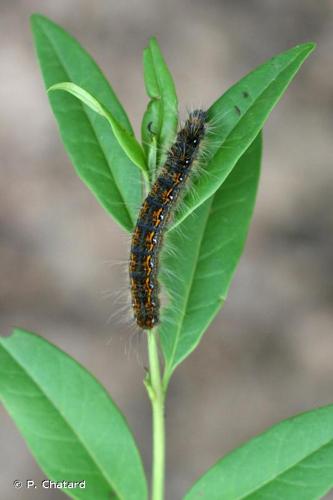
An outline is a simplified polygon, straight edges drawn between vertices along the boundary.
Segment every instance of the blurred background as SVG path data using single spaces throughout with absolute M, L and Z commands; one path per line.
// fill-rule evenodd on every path
M 333 401 L 333 267 L 332 152 L 333 1 L 203 0 L 126 0 L 80 0 L 1 0 L 0 5 L 0 143 L 1 165 L 0 201 L 0 331 L 7 336 L 14 325 L 40 333 L 86 366 L 106 386 L 134 429 L 148 471 L 151 459 L 150 409 L 142 382 L 146 361 L 144 339 L 134 333 L 122 318 L 109 321 L 116 309 L 113 292 L 126 287 L 124 260 L 130 243 L 77 177 L 65 153 L 44 90 L 29 31 L 29 14 L 37 11 L 48 16 L 72 33 L 99 63 L 125 107 L 137 132 L 147 102 L 142 79 L 141 54 L 149 36 L 156 34 L 175 79 L 184 118 L 186 107 L 208 106 L 243 75 L 273 55 L 301 42 L 314 41 L 318 44 L 266 125 L 262 175 L 254 218 L 247 243 L 226 304 L 205 335 L 198 349 L 177 369 L 171 384 L 167 407 L 167 499 L 179 499 L 198 476 L 229 451 L 281 419 Z M 15 491 L 12 486 L 13 479 L 33 478 L 38 482 L 43 476 L 6 412 L 1 410 L 1 448 L 0 467 L 1 499 L 65 499 L 59 491 Z

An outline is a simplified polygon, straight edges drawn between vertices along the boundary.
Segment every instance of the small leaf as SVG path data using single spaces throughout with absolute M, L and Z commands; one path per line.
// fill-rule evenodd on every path
M 0 398 L 19 429 L 40 466 L 50 479 L 56 481 L 86 481 L 86 488 L 66 489 L 66 493 L 74 498 L 108 500 L 112 498 L 131 500 L 143 500 L 147 498 L 147 487 L 141 460 L 133 437 L 123 416 L 102 386 L 81 366 L 59 349 L 36 335 L 16 329 L 11 337 L 0 339 Z
M 138 209 L 141 203 L 141 174 L 124 152 L 105 119 L 93 112 L 72 96 L 63 92 L 49 93 L 50 102 L 59 126 L 61 136 L 70 158 L 78 174 L 104 208 L 111 214 L 120 225 L 128 231 L 132 230 L 136 220 Z M 59 26 L 41 15 L 32 15 L 31 22 L 38 57 L 46 88 L 65 81 L 70 81 L 84 88 L 96 98 L 116 119 L 128 133 L 134 133 L 125 112 L 111 87 L 91 56 L 68 34 Z
M 175 226 L 183 220 L 197 207 L 211 196 L 221 185 L 232 170 L 243 153 L 249 146 L 262 128 L 270 113 L 281 97 L 304 61 L 314 49 L 315 45 L 311 43 L 295 46 L 295 47 L 276 56 L 250 73 L 233 86 L 219 99 L 212 106 L 208 111 L 208 115 L 212 130 L 207 139 L 207 153 L 208 159 L 202 167 L 203 173 L 195 182 L 194 189 L 189 192 L 184 200 L 184 210 L 177 215 Z
M 198 344 L 203 334 L 225 300 L 236 267 L 244 246 L 254 206 L 260 170 L 261 148 L 261 138 L 260 134 L 240 159 L 234 169 L 220 188 L 189 217 L 182 222 L 178 228 L 168 232 L 166 243 L 166 248 L 170 247 L 172 251 L 164 254 L 161 267 L 162 281 L 165 286 L 169 300 L 167 307 L 162 312 L 161 325 L 159 329 L 166 367 L 164 383 L 167 384 L 174 369 Z
M 311 411 L 281 422 L 270 429 L 229 454 L 204 474 L 185 496 L 183 500 L 219 500 L 223 499 L 234 500 L 246 499 L 250 500 L 271 499 L 296 500 L 294 499 L 311 500 L 322 498 L 333 486 L 333 405 Z
M 178 122 L 178 101 L 175 87 L 172 76 L 166 64 L 156 39 L 152 37 L 149 42 L 149 46 L 144 51 L 143 58 L 145 83 L 147 94 L 151 98 L 142 122 L 142 140 L 148 156 L 151 145 L 153 136 L 157 143 L 157 166 L 160 166 L 164 161 L 166 152 L 175 138 Z
M 93 96 L 88 92 L 76 84 L 69 82 L 62 82 L 51 86 L 48 91 L 62 90 L 68 92 L 76 97 L 87 106 L 95 112 L 104 117 L 109 123 L 116 138 L 126 154 L 133 163 L 141 169 L 144 175 L 147 175 L 147 167 L 143 151 L 140 145 L 136 140 L 134 135 L 123 128 L 114 116 Z

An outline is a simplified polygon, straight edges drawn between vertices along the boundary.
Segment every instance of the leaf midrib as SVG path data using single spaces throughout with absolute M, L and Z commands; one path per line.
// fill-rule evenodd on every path
M 112 179 L 116 187 L 128 218 L 132 226 L 135 220 L 133 220 L 121 191 L 115 176 L 114 176 L 105 151 L 101 143 L 98 138 L 97 134 L 93 126 L 91 119 L 84 106 L 77 98 L 78 104 L 86 117 L 97 143 L 99 146 L 106 164 L 108 167 L 111 179 Z M 63 70 L 71 81 L 72 81 L 69 70 L 64 62 L 63 62 L 56 46 L 48 32 L 42 24 L 38 24 L 41 29 L 48 40 L 51 46 L 54 51 L 59 63 Z
M 178 344 L 181 331 L 186 313 L 187 307 L 195 276 L 198 265 L 200 252 L 204 238 L 206 232 L 207 222 L 209 218 L 214 197 L 214 194 L 211 198 L 209 209 L 207 209 L 207 213 L 203 227 L 204 227 L 200 238 L 198 242 L 197 250 L 195 254 L 194 266 L 193 266 L 189 282 L 190 284 L 186 293 L 185 298 L 184 307 L 182 308 L 180 325 L 177 329 L 177 333 L 176 334 L 171 356 L 168 364 L 168 368 L 166 369 L 164 377 L 166 386 L 172 374 L 173 368 L 172 364 L 174 360 Z
M 198 343 L 202 334 L 207 328 L 211 321 L 212 317 L 219 308 L 221 303 L 226 299 L 228 287 L 227 287 L 224 292 L 219 294 L 216 303 L 215 311 L 212 312 L 209 318 L 207 318 L 206 322 L 201 334 L 192 345 L 185 355 L 181 356 L 173 367 L 169 368 L 169 373 L 166 374 L 166 386 L 168 382 L 168 378 L 170 378 L 173 370 L 195 347 Z M 259 132 L 259 142 L 256 147 L 259 153 L 258 160 L 259 163 L 258 168 L 258 176 L 252 172 L 251 175 L 247 175 L 246 178 L 247 182 L 251 182 L 254 178 L 256 186 L 254 190 L 257 190 L 260 168 L 260 162 L 262 150 L 261 137 Z M 218 210 L 215 206 L 215 201 L 218 191 L 218 189 L 211 197 L 211 202 L 210 207 L 208 211 L 208 219 L 214 214 L 215 215 L 217 210 Z M 201 239 L 200 245 L 201 244 L 198 255 L 196 268 L 198 267 L 198 263 L 201 261 L 201 255 L 202 241 Z M 207 233 L 207 219 L 205 225 L 202 240 Z M 225 246 L 225 243 L 222 247 L 221 245 L 208 254 L 218 251 Z M 253 214 L 254 204 L 252 201 L 251 206 L 251 212 Z M 234 235 L 228 242 L 228 244 L 235 239 Z M 175 353 L 177 349 L 177 346 L 173 348 L 173 353 Z M 258 135 L 254 140 L 252 146 L 258 139 Z M 180 331 L 177 336 L 177 345 L 180 334 Z M 192 286 L 194 277 L 193 275 L 191 284 Z M 233 173 L 230 172 L 226 179 Z M 214 306 L 214 302 L 209 305 Z M 228 282 L 228 284 L 231 280 L 231 276 Z M 207 199 L 204 203 L 208 203 Z M 219 189 L 223 188 L 221 185 Z M 235 268 L 234 270 L 232 274 L 234 274 Z M 185 315 L 183 313 L 183 318 Z M 188 304 L 185 306 L 188 307 Z M 191 290 L 193 287 L 191 286 Z M 243 244 L 244 247 L 244 241 Z
M 159 133 L 159 140 L 161 140 L 161 136 L 163 139 L 162 127 L 163 129 L 163 119 L 165 115 L 165 96 L 162 90 L 161 84 L 160 77 L 157 71 L 156 70 L 156 64 L 154 55 L 152 50 L 150 49 L 151 51 L 152 65 L 155 77 L 157 84 L 159 96 L 154 97 L 156 96 L 151 97 L 151 101 L 155 100 L 159 102 L 161 107 L 161 111 L 158 115 L 159 119 L 158 127 Z
M 59 415 L 64 422 L 73 433 L 76 437 L 78 441 L 96 466 L 97 470 L 101 471 L 102 475 L 113 491 L 117 494 L 119 499 L 123 498 L 119 494 L 116 488 L 108 477 L 106 472 L 103 467 L 101 467 L 95 456 L 87 447 L 84 441 L 80 437 L 77 433 L 75 429 L 66 419 L 62 412 L 58 409 L 53 401 L 52 401 L 43 388 L 34 377 L 34 376 L 29 373 L 26 368 L 15 356 L 15 355 L 4 346 L 2 340 L 0 343 L 7 353 L 14 361 L 21 368 L 28 378 L 30 378 L 45 398 L 49 403 L 55 410 Z M 102 388 L 103 392 L 105 390 Z

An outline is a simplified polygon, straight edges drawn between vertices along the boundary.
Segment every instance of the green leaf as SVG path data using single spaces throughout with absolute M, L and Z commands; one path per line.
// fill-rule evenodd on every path
M 74 83 L 68 82 L 63 82 L 51 86 L 48 91 L 62 90 L 68 92 L 76 97 L 87 106 L 94 111 L 105 118 L 109 123 L 116 138 L 126 154 L 133 163 L 141 169 L 144 175 L 147 175 L 147 167 L 144 154 L 140 144 L 136 140 L 134 135 L 123 128 L 114 116 L 93 96 L 88 92 Z
M 238 500 L 242 499 L 255 500 L 276 498 L 274 499 L 293 500 L 297 499 L 310 500 L 322 498 L 333 486 L 333 405 L 325 407 L 308 412 L 284 421 L 274 426 L 263 434 L 251 440 L 222 459 L 204 475 L 199 480 L 186 495 L 184 500 Z
M 147 94 L 150 98 L 146 111 L 143 117 L 141 128 L 142 143 L 148 155 L 149 147 L 152 137 L 159 138 L 162 122 L 162 102 L 160 98 L 160 94 L 155 72 L 152 55 L 150 47 L 146 47 L 143 52 L 143 63 L 145 87 Z M 150 126 L 154 128 L 150 131 Z
M 0 339 L 0 398 L 19 429 L 40 466 L 50 479 L 57 481 L 86 481 L 86 489 L 66 489 L 66 493 L 74 498 L 107 500 L 111 498 L 142 500 L 147 499 L 147 489 L 141 460 L 134 439 L 122 414 L 101 385 L 81 366 L 66 354 L 38 336 L 21 330 L 15 330 L 11 337 Z
M 157 144 L 157 166 L 160 166 L 164 161 L 166 152 L 175 138 L 178 122 L 178 101 L 172 76 L 166 64 L 156 39 L 151 37 L 148 48 L 144 49 L 143 58 L 145 86 L 148 95 L 151 99 L 144 115 L 141 128 L 143 144 L 148 157 L 151 146 L 154 147 L 153 140 L 154 138 Z
M 70 158 L 79 176 L 93 193 L 101 204 L 125 230 L 131 231 L 135 223 L 138 209 L 141 203 L 141 174 L 124 152 L 105 119 L 86 107 L 73 96 L 62 92 L 49 93 L 50 102 L 59 126 L 61 136 Z M 117 121 L 128 133 L 134 134 L 125 112 L 111 87 L 94 61 L 77 42 L 59 26 L 42 16 L 33 14 L 31 21 L 38 56 L 45 83 L 47 89 L 53 85 L 67 80 L 84 88 L 96 98 L 104 107 L 110 111 Z
M 175 226 L 183 220 L 197 207 L 212 195 L 221 185 L 232 170 L 241 156 L 257 135 L 262 128 L 271 111 L 279 100 L 304 61 L 314 49 L 315 45 L 311 43 L 295 46 L 295 47 L 276 56 L 250 73 L 233 86 L 219 99 L 212 106 L 208 111 L 208 116 L 211 128 L 206 140 L 207 160 L 202 167 L 202 174 L 194 184 L 194 189 L 189 192 L 184 200 L 184 208 L 176 217 Z
M 162 312 L 161 325 L 159 331 L 166 365 L 164 383 L 167 384 L 174 369 L 198 344 L 203 334 L 225 300 L 236 267 L 244 246 L 254 206 L 260 170 L 261 148 L 261 137 L 260 134 L 240 159 L 234 169 L 220 188 L 188 218 L 178 227 L 167 234 L 166 247 L 172 250 L 162 256 L 161 277 L 169 298 L 168 305 Z

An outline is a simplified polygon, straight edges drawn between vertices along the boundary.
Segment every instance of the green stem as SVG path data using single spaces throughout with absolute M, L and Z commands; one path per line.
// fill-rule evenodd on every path
M 158 353 L 157 334 L 155 330 L 147 331 L 148 342 L 149 376 L 145 383 L 151 401 L 152 409 L 153 431 L 153 454 L 152 477 L 152 500 L 164 500 L 165 453 L 165 432 L 164 411 L 165 393 L 163 389 L 162 381 L 160 371 L 160 365 Z

